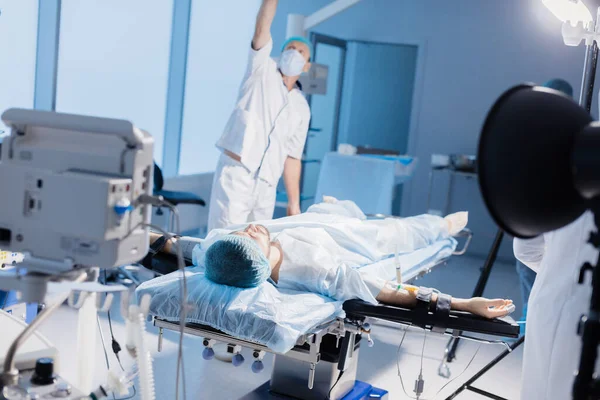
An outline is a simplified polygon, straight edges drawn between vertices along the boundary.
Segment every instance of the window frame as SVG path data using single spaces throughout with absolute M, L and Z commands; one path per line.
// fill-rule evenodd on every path
M 174 0 L 173 5 L 173 15 L 172 20 L 166 104 L 162 170 L 165 177 L 172 177 L 178 175 L 183 116 L 190 20 L 192 0 Z M 57 85 L 62 0 L 39 0 L 36 58 L 34 92 L 34 109 L 48 111 L 56 111 Z

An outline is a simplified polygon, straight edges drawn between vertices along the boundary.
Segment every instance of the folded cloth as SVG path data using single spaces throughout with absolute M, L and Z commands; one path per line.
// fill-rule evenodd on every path
M 323 202 L 314 204 L 308 208 L 307 213 L 328 214 L 332 214 L 344 216 L 352 218 L 357 218 L 361 220 L 366 220 L 367 218 L 360 208 L 352 201 L 342 201 L 330 196 L 323 196 Z

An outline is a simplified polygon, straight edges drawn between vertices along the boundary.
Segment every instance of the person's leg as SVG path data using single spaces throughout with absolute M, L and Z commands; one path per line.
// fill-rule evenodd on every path
M 261 221 L 265 221 L 273 219 L 276 200 L 276 187 L 271 185 L 264 181 L 258 180 L 256 188 L 256 201 L 250 214 L 248 222 Z
M 440 240 L 445 239 L 451 236 L 451 226 L 453 231 L 463 229 L 466 224 L 467 220 L 466 214 L 462 215 L 459 222 L 454 218 L 449 218 L 459 214 L 454 214 L 445 218 L 426 214 L 417 216 L 399 219 L 395 218 L 390 218 L 383 220 L 369 220 L 362 223 L 372 227 L 376 227 L 377 235 L 377 246 L 379 250 L 385 254 L 394 254 L 396 251 L 401 253 L 414 251 L 428 246 Z
M 240 163 L 223 154 L 220 158 L 215 172 L 209 205 L 208 232 L 214 229 L 221 228 L 225 228 L 231 225 L 247 223 L 254 201 L 253 196 L 254 180 L 246 168 Z
M 523 302 L 523 313 L 522 320 L 525 320 L 527 315 L 527 305 L 529 301 L 529 297 L 534 283 L 537 275 L 534 271 L 519 261 L 518 260 L 516 264 L 516 268 L 519 278 L 519 284 L 521 291 Z

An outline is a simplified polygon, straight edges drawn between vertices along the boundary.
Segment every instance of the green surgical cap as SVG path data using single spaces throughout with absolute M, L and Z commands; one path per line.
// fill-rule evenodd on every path
M 206 253 L 205 264 L 205 277 L 215 283 L 235 287 L 246 288 L 250 288 L 258 286 L 270 278 L 271 270 L 268 259 L 260 248 L 252 239 L 238 235 L 231 234 L 224 237 L 210 246 Z
M 297 41 L 295 42 L 300 42 L 304 44 L 308 47 L 310 52 L 310 56 L 312 57 L 313 53 L 313 46 L 311 42 L 305 38 L 300 36 L 295 36 L 288 39 L 287 39 L 282 47 L 282 52 L 285 51 L 286 47 L 292 42 Z

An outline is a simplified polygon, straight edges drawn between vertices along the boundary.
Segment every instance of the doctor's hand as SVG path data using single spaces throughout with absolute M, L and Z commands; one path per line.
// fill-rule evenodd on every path
M 464 310 L 483 317 L 491 319 L 498 318 L 508 315 L 511 311 L 511 307 L 514 311 L 512 300 L 498 299 L 491 300 L 489 299 L 478 297 L 467 300 Z
M 287 216 L 292 216 L 296 215 L 301 214 L 301 212 L 300 205 L 298 204 L 288 203 L 287 210 Z

